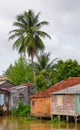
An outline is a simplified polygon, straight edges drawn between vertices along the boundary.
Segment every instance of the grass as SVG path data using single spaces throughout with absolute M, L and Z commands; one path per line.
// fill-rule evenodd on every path
M 59 120 L 58 115 L 56 118 L 55 116 L 52 120 L 48 121 L 48 123 L 55 124 L 66 124 L 66 121 L 64 120 Z

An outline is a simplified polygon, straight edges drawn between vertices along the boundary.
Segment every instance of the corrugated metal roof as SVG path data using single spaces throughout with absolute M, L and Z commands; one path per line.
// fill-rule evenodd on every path
M 31 87 L 35 84 L 31 83 L 27 83 L 19 86 L 15 86 L 9 87 L 10 86 L 5 87 L 1 87 L 0 89 L 8 92 L 16 92 L 17 90 L 29 87 Z M 5 83 L 5 82 L 4 81 L 4 83 Z
M 66 88 L 66 89 L 55 92 L 51 93 L 52 94 L 80 94 L 80 84 L 78 85 L 77 85 L 70 87 Z
M 0 81 L 0 85 L 4 84 L 6 81 L 5 79 L 4 81 Z
M 4 90 L 10 92 L 14 92 L 20 89 L 26 88 L 28 86 L 17 86 L 10 88 L 11 87 L 7 88 L 1 88 L 1 90 Z
M 14 84 L 7 80 L 3 80 L 5 81 L 0 81 L 0 88 L 3 88 L 12 87 L 16 86 Z
M 24 86 L 31 87 L 35 85 L 34 83 L 24 83 L 26 84 L 21 84 Z M 20 86 L 21 86 L 22 85 L 20 85 Z
M 71 77 L 58 83 L 54 85 L 48 89 L 44 90 L 46 91 L 40 92 L 31 96 L 30 98 L 37 98 L 42 97 L 40 98 L 45 97 L 50 97 L 50 94 L 53 92 L 55 92 L 66 88 L 71 87 L 75 85 L 80 84 L 80 77 Z

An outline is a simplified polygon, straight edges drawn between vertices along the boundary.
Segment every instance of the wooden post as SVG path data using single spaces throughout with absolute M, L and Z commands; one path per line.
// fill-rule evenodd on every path
M 58 115 L 58 119 L 60 120 L 60 115 Z
M 51 113 L 51 120 L 53 120 L 53 115 Z
M 77 124 L 77 116 L 75 116 L 75 124 Z
M 68 123 L 69 121 L 69 116 L 66 116 L 66 119 Z

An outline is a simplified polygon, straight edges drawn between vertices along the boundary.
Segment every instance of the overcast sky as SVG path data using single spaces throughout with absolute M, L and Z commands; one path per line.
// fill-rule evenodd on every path
M 57 58 L 65 60 L 68 59 L 76 59 L 80 64 L 80 0 L 0 0 L 0 75 L 8 68 L 10 64 L 13 64 L 15 60 L 17 60 L 19 56 L 17 52 L 14 50 L 13 52 L 12 47 L 13 41 L 8 41 L 9 34 L 8 34 L 11 29 L 12 31 L 12 24 L 15 20 L 17 15 L 24 12 L 24 11 L 28 11 L 30 9 L 34 10 L 35 14 L 36 14 L 39 12 L 41 12 L 40 19 L 41 21 L 45 20 L 49 22 L 50 24 L 44 28 L 41 28 L 45 31 L 51 36 L 51 40 L 49 39 L 44 40 L 45 46 L 46 46 L 46 50 L 47 52 L 51 52 L 51 57 L 52 59 Z

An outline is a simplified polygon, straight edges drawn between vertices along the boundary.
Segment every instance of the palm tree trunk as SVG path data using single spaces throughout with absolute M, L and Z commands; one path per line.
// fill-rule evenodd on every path
M 34 78 L 34 82 L 36 86 L 36 76 L 34 68 L 33 56 L 31 56 L 32 65 L 32 69 Z

